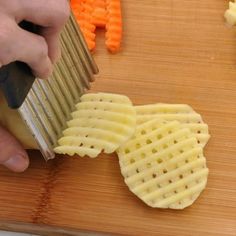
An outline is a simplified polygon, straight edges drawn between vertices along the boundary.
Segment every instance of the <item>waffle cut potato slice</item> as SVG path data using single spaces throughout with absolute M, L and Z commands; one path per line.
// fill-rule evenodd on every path
M 68 123 L 68 128 L 63 131 L 63 137 L 59 139 L 58 144 L 60 145 L 55 148 L 55 152 L 61 154 L 67 154 L 72 156 L 76 154 L 80 156 L 84 156 L 86 155 L 93 158 L 98 156 L 101 152 L 108 153 L 114 152 L 119 146 L 130 138 L 134 133 L 136 125 L 136 112 L 129 98 L 125 96 L 121 95 L 105 93 L 98 93 L 94 94 L 86 94 L 81 97 L 81 102 L 76 105 L 76 111 L 72 113 L 72 118 Z
M 125 182 L 131 191 L 139 198 L 148 205 L 152 207 L 161 208 L 182 209 L 189 206 L 195 201 L 206 186 L 208 174 L 208 170 L 202 147 L 198 145 L 197 139 L 194 135 L 188 128 L 184 128 L 178 121 L 165 121 L 158 118 L 138 125 L 134 136 L 117 150 L 122 175 L 124 176 Z
M 193 134 L 194 134 L 197 139 L 198 143 L 203 147 L 206 145 L 210 137 L 207 124 L 203 122 L 201 115 L 195 112 L 189 105 L 183 104 L 172 104 L 158 103 L 156 104 L 136 106 L 135 108 L 137 113 L 137 124 L 141 124 L 152 119 L 159 118 L 159 119 L 163 119 L 167 121 L 172 121 L 176 120 L 179 121 L 184 128 L 189 128 Z

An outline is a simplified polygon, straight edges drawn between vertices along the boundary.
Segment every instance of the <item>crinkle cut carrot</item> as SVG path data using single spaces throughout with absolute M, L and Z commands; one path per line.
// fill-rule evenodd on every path
M 109 51 L 110 51 L 113 53 L 119 51 L 121 42 L 122 34 L 122 22 L 121 9 L 121 5 L 120 0 L 106 0 L 107 4 L 107 6 L 108 18 L 107 16 L 108 21 L 106 27 L 106 45 Z
M 105 27 L 106 31 L 106 46 L 108 50 L 114 53 L 119 51 L 121 42 L 122 34 L 122 23 L 121 8 L 121 4 L 120 0 L 71 0 L 71 6 L 74 13 L 83 33 L 84 33 L 85 38 L 90 50 L 95 49 L 95 31 L 96 27 Z
M 74 9 L 81 4 L 80 3 L 78 0 L 71 0 L 70 3 L 71 8 Z
M 107 11 L 103 8 L 97 7 L 99 8 L 94 9 L 92 16 L 92 23 L 97 27 L 105 28 L 107 23 Z
M 74 0 L 72 1 L 71 2 L 71 7 L 74 14 L 80 27 L 85 39 L 89 49 L 92 50 L 95 48 L 95 29 L 96 27 L 92 24 L 93 0 Z
M 99 8 L 106 9 L 106 0 L 94 0 L 93 3 L 93 7 L 94 9 Z
M 87 31 L 86 30 L 86 29 L 82 30 L 81 30 L 83 34 L 89 49 L 90 50 L 94 50 L 96 45 L 95 42 L 95 34 L 91 32 Z
M 94 0 L 93 5 L 92 21 L 93 23 L 96 27 L 101 27 L 101 28 L 106 26 L 107 20 L 106 2 L 106 1 L 107 0 Z

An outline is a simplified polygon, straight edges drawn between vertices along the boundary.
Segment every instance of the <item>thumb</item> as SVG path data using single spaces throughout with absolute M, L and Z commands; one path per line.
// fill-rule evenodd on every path
M 28 155 L 27 154 L 20 143 L 8 132 L 3 128 L 0 125 L 0 164 L 1 164 L 5 166 L 11 170 L 17 172 L 23 172 L 28 167 L 29 163 Z

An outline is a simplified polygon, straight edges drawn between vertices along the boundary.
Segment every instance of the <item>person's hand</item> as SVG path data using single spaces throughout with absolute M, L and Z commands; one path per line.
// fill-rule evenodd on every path
M 8 1 L 4 0 L 0 0 L 0 67 L 14 61 L 21 61 L 27 63 L 31 68 L 36 77 L 42 78 L 46 78 L 51 74 L 53 65 L 60 56 L 59 39 L 59 35 L 70 14 L 70 10 L 68 0 L 12 0 Z M 29 163 L 28 155 L 21 144 L 5 129 L 0 126 L 0 164 L 1 164 L 16 172 L 22 172 L 28 167 Z M 18 24 L 24 20 L 31 22 L 41 27 L 38 35 L 28 32 L 19 27 Z
M 22 146 L 10 133 L 0 126 L 0 163 L 13 171 L 17 172 L 21 172 L 28 168 L 29 163 L 29 159 L 28 156 L 26 152 Z
M 0 0 L 0 66 L 5 65 L 17 60 L 27 63 L 32 69 L 36 76 L 42 78 L 46 78 L 52 73 L 52 65 L 60 55 L 59 42 L 59 35 L 70 14 L 70 9 L 68 0 L 9 0 L 11 1 L 4 0 Z M 40 35 L 33 34 L 22 29 L 17 25 L 24 20 L 31 22 L 37 25 L 41 26 Z

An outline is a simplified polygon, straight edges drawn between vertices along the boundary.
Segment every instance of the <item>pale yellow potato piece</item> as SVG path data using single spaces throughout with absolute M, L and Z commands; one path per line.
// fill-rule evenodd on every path
M 224 16 L 228 25 L 233 26 L 236 24 L 236 1 L 232 2 L 229 2 L 229 9 L 226 10 Z
M 206 186 L 208 174 L 208 169 L 206 166 L 206 160 L 204 156 L 202 147 L 198 145 L 197 139 L 194 135 L 188 128 L 184 128 L 178 121 L 166 121 L 159 119 L 154 119 L 138 126 L 134 136 L 117 150 L 122 175 L 124 176 L 125 182 L 131 191 L 139 198 L 148 205 L 152 207 L 163 208 L 182 209 L 189 206 L 195 201 Z
M 22 120 L 18 112 L 15 110 L 9 108 L 1 92 L 0 93 L 0 124 L 6 128 L 12 135 L 16 137 L 17 140 L 22 144 L 24 148 L 29 149 L 38 149 L 38 146 L 30 132 Z
M 118 94 L 106 93 L 86 93 L 88 94 L 84 94 L 81 98 L 81 102 L 89 102 L 96 101 L 103 102 L 107 102 L 115 104 L 127 104 L 132 105 L 132 103 L 130 99 L 127 96 Z M 78 105 L 79 107 L 79 104 Z
M 91 148 L 75 146 L 67 145 L 62 145 L 64 146 L 59 146 L 55 148 L 55 152 L 58 153 L 66 155 L 68 155 L 72 156 L 76 154 L 76 153 L 80 153 L 81 158 L 82 157 L 86 155 L 91 156 L 89 157 L 93 158 L 97 157 L 100 153 L 100 150 L 96 149 L 91 149 Z
M 86 94 L 81 97 L 81 102 L 76 105 L 76 111 L 72 113 L 72 120 L 68 121 L 68 128 L 63 131 L 63 137 L 58 140 L 58 146 L 53 150 L 57 153 L 72 155 L 88 156 L 93 158 L 97 156 L 102 152 L 107 153 L 112 153 L 123 143 L 127 141 L 134 133 L 136 125 L 136 112 L 129 98 L 123 95 L 103 93 L 98 93 L 96 94 Z
M 155 104 L 138 106 L 135 106 L 135 107 L 137 114 L 137 124 L 141 124 L 145 122 L 156 118 L 158 119 L 162 119 L 168 121 L 172 121 L 176 120 L 180 122 L 183 127 L 184 128 L 188 128 L 193 132 L 197 139 L 199 144 L 200 145 L 204 147 L 207 143 L 210 137 L 208 129 L 208 125 L 203 122 L 201 115 L 195 112 L 189 105 L 183 104 L 170 104 L 159 103 Z
M 193 113 L 195 112 L 192 107 L 186 104 L 173 104 L 161 103 L 158 103 L 154 104 L 142 105 L 136 106 L 136 111 L 141 114 L 143 115 L 158 114 L 179 114 L 177 113 L 184 114 Z

